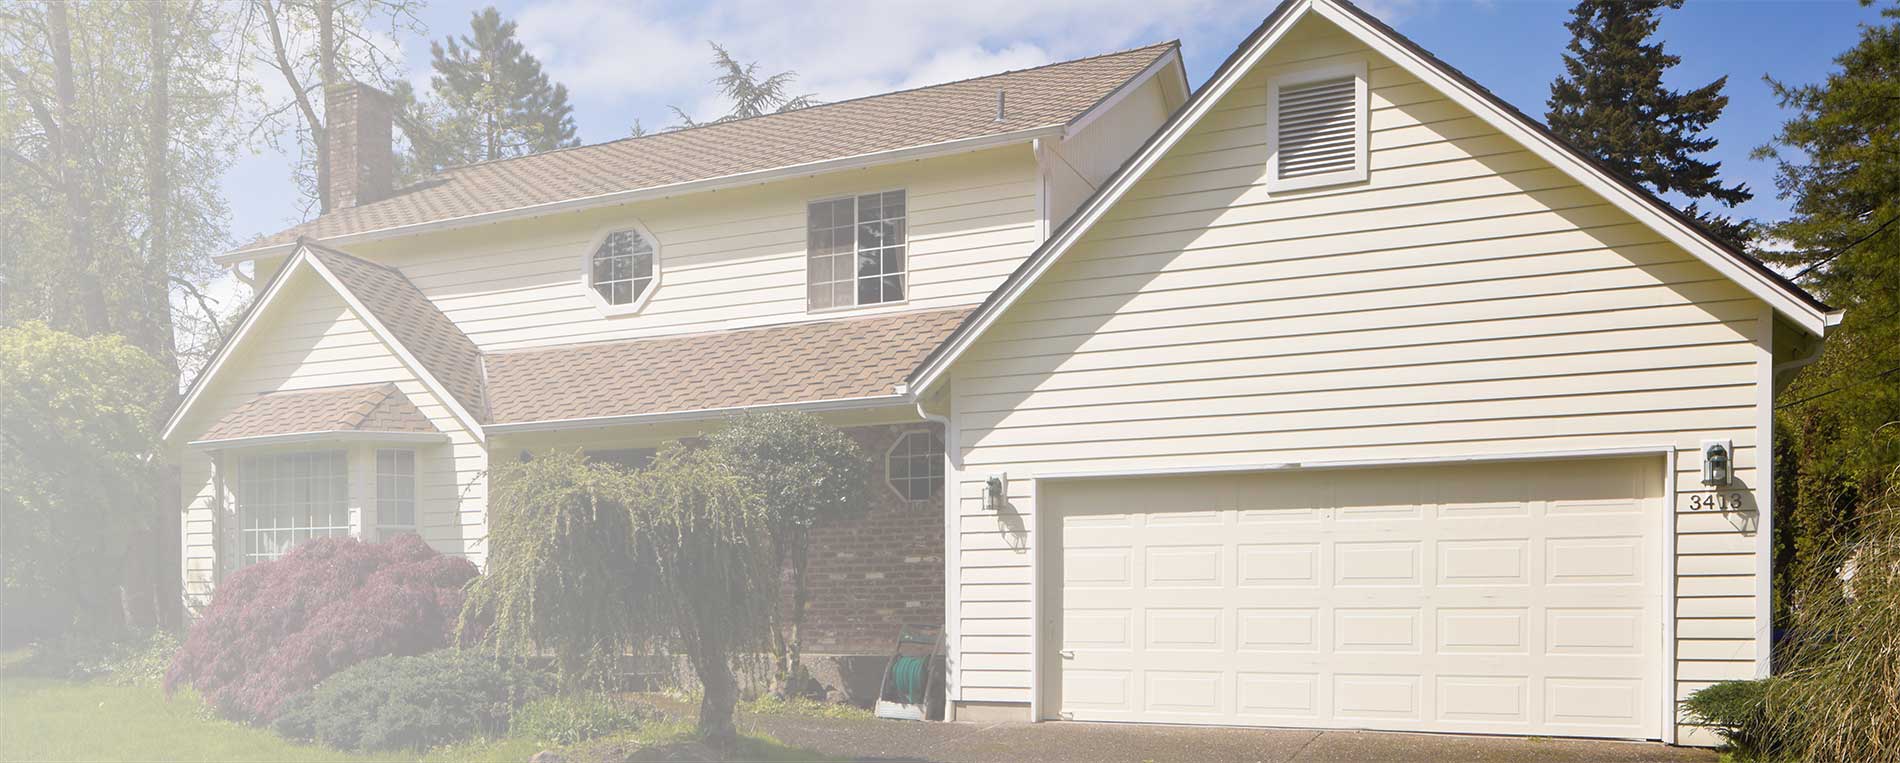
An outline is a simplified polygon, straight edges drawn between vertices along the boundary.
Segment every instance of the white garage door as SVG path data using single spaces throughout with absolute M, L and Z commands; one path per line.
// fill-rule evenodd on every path
M 1048 636 L 1057 647 L 1044 650 L 1047 715 L 1065 719 L 1647 738 L 1658 738 L 1661 724 L 1661 461 L 1600 459 L 1049 483 L 1042 500 L 1061 533 L 1044 553 Z

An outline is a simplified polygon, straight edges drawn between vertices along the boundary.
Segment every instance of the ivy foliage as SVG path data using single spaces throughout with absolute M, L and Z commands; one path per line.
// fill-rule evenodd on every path
M 156 425 L 163 412 L 169 378 L 161 363 L 116 335 L 82 337 L 52 329 L 42 322 L 31 321 L 0 329 L 0 486 L 0 570 L 5 584 L 0 590 L 1 641 L 81 635 L 114 636 L 121 626 L 120 565 L 131 537 L 155 518 L 158 474 L 148 459 L 156 446 Z

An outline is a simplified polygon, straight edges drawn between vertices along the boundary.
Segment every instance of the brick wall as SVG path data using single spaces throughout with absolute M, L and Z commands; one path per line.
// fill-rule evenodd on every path
M 860 517 L 818 526 L 813 530 L 808 573 L 809 596 L 804 629 L 804 650 L 809 654 L 877 655 L 889 653 L 900 627 L 942 628 L 944 618 L 943 535 L 943 504 L 941 492 L 928 501 L 906 502 L 886 483 L 886 453 L 903 433 L 926 429 L 941 439 L 941 426 L 920 424 L 847 429 L 872 459 L 869 477 L 870 504 Z

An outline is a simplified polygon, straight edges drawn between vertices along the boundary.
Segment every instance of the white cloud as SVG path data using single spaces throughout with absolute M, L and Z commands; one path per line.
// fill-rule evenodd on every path
M 640 116 L 649 126 L 672 123 L 664 107 L 675 102 L 706 118 L 718 113 L 724 105 L 710 93 L 710 40 L 725 46 L 744 61 L 759 61 L 761 72 L 797 71 L 796 91 L 832 101 L 1027 67 L 1189 35 L 1193 29 L 1255 22 L 1266 10 L 1213 0 L 959 0 L 955 3 L 902 0 L 854 5 L 848 10 L 817 0 L 736 0 L 685 7 L 644 0 L 624 4 L 605 0 L 531 0 L 515 14 L 524 44 L 542 61 L 551 78 L 569 85 L 579 112 L 614 112 L 607 125 L 623 125 Z M 584 137 L 590 141 L 611 137 L 598 134 L 583 123 Z

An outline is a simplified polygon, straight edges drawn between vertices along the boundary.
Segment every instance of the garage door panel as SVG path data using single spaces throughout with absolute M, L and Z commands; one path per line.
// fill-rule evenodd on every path
M 1061 532 L 1048 559 L 1061 586 L 1046 601 L 1061 612 L 1054 629 L 1063 654 L 1048 664 L 1060 673 L 1051 698 L 1062 717 L 1079 719 L 1655 738 L 1660 732 L 1660 465 L 1636 460 L 1500 464 L 1187 478 L 1104 480 L 1087 484 L 1082 512 L 1072 514 L 1070 485 L 1052 485 L 1044 500 Z

